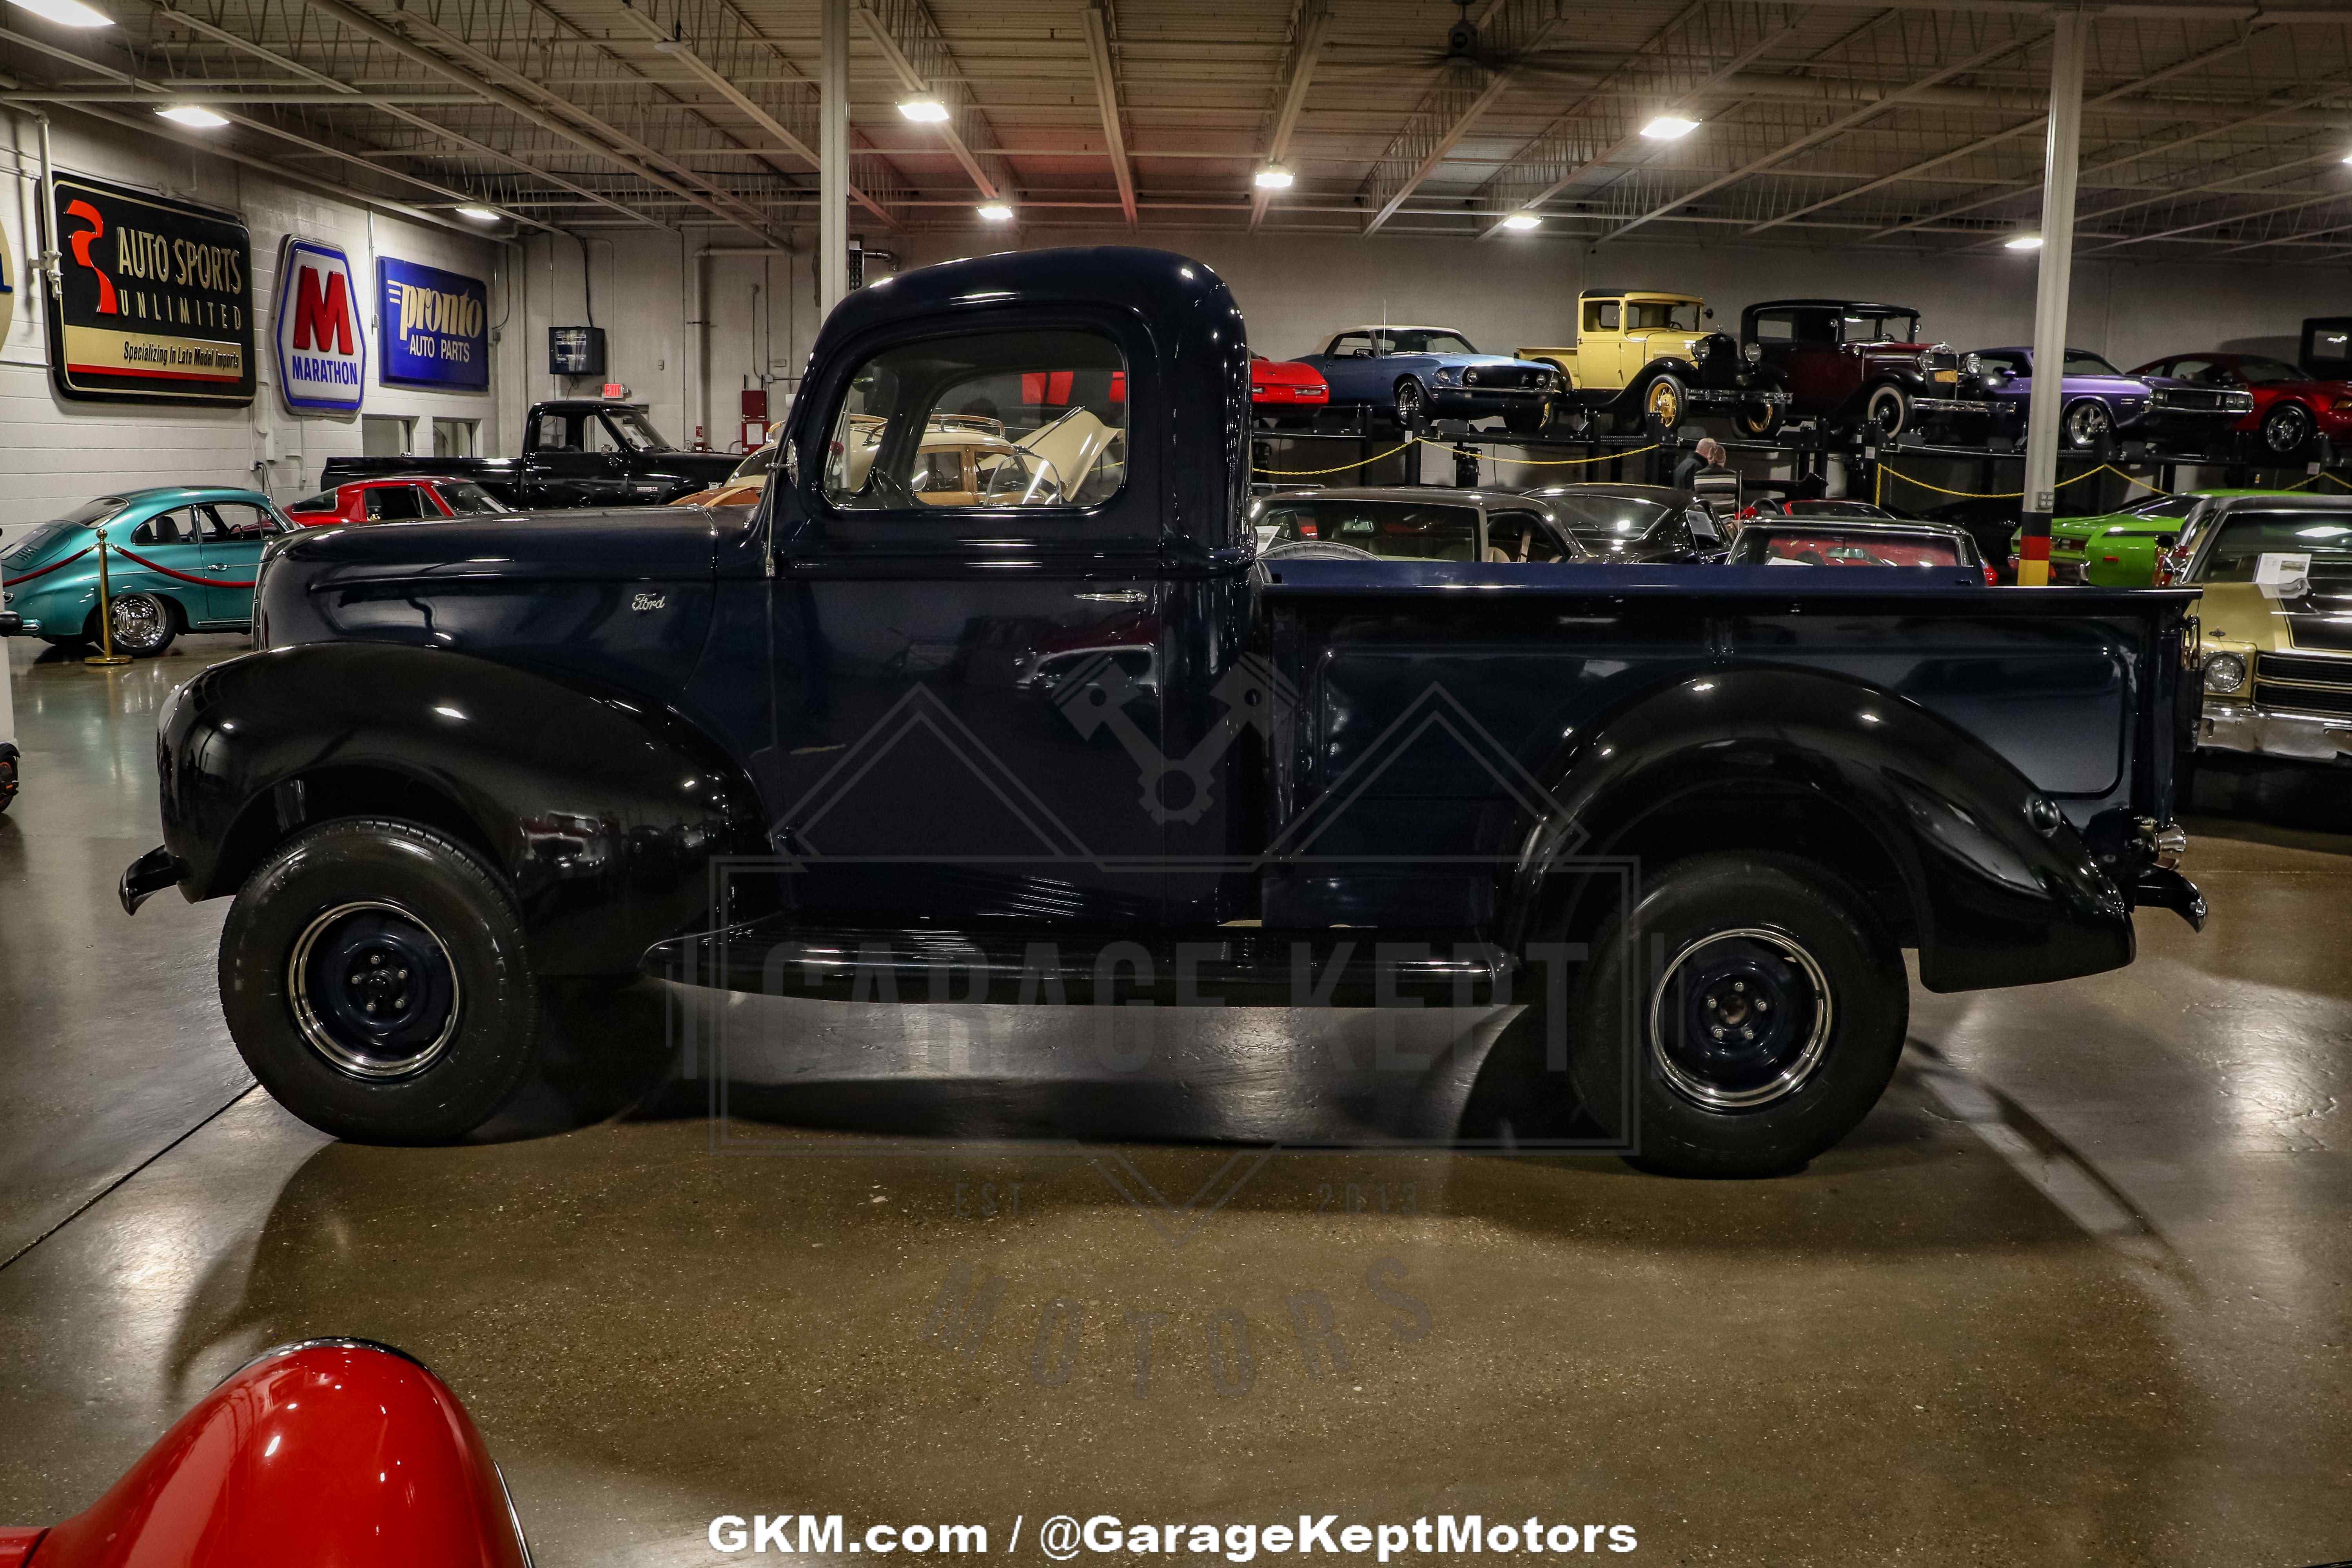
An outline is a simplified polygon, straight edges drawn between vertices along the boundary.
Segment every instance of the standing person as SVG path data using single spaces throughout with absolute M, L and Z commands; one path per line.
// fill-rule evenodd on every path
M 1672 486 L 1678 489 L 1688 489 L 1697 474 L 1705 469 L 1727 467 L 1727 452 L 1720 443 L 1710 437 L 1702 437 L 1677 465 L 1672 475 Z

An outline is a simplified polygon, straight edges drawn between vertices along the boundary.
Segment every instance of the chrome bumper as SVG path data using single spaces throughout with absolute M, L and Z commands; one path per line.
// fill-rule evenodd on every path
M 2352 719 L 2275 712 L 2248 704 L 2208 704 L 2200 716 L 2198 736 L 2199 748 L 2323 762 L 2352 757 Z
M 1912 407 L 1918 411 L 1931 413 L 1948 413 L 1990 415 L 1996 411 L 1996 405 L 1990 401 L 1957 398 L 1929 397 L 1915 397 L 1910 400 Z
M 1792 401 L 1792 394 L 1785 390 L 1760 390 L 1732 388 L 1686 387 L 1685 394 L 1693 405 L 1726 403 L 1785 406 Z

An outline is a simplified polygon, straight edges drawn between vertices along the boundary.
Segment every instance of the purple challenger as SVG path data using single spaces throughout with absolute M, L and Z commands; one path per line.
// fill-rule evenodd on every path
M 2124 374 L 2096 353 L 2070 347 L 2066 352 L 2062 383 L 2061 440 L 2067 448 L 2085 449 L 2096 447 L 2103 437 L 2138 427 L 2156 406 L 2156 389 L 2147 381 Z M 1995 404 L 1994 428 L 2013 437 L 2023 434 L 2033 383 L 2032 350 L 2026 346 L 1979 350 L 1973 357 L 1982 363 L 1985 395 Z

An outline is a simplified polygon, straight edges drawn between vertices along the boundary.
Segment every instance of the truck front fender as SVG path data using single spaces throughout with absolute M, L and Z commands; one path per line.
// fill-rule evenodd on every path
M 158 742 L 166 849 L 180 862 L 179 887 L 191 900 L 233 893 L 274 847 L 310 823 L 356 815 L 408 817 L 446 831 L 481 853 L 504 877 L 531 936 L 534 964 L 542 974 L 628 973 L 653 942 L 708 921 L 709 858 L 765 848 L 756 795 L 747 776 L 722 748 L 677 715 L 642 699 L 446 650 L 382 644 L 321 643 L 262 651 L 207 669 L 173 696 L 163 714 Z
M 1540 820 L 1522 817 L 1507 898 L 1515 940 L 1593 918 L 1614 878 L 1575 874 L 1585 858 L 1629 858 L 1636 876 L 1690 854 L 1731 849 L 1791 855 L 1852 887 L 1918 956 L 1922 984 L 1937 992 L 2062 979 L 2124 966 L 2135 953 L 2129 905 L 2073 826 L 2015 766 L 1956 726 L 1905 699 L 1853 679 L 1762 665 L 1717 668 L 1650 694 L 1567 741 L 1544 774 L 1558 805 Z

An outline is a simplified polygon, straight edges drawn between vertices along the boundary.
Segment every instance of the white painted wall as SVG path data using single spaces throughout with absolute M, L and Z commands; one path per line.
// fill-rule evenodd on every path
M 373 288 L 377 252 L 481 278 L 490 282 L 489 316 L 494 326 L 509 308 L 503 257 L 515 252 L 494 242 L 368 212 L 158 137 L 143 139 L 109 125 L 60 113 L 53 122 L 52 149 L 57 167 L 208 204 L 241 214 L 250 231 L 254 267 L 258 394 L 249 409 L 168 408 L 75 402 L 56 394 L 47 366 L 46 325 L 29 259 L 37 247 L 39 145 L 30 119 L 10 114 L 0 151 L 0 230 L 5 233 L 17 307 L 0 353 L 0 541 L 102 493 L 154 485 L 189 483 L 257 486 L 284 501 L 313 491 L 325 458 L 362 451 L 360 417 L 292 414 L 279 397 L 269 342 L 279 240 L 289 230 L 342 246 L 362 290 L 373 358 L 363 412 L 419 416 L 417 447 L 429 452 L 431 416 L 478 419 L 483 453 L 509 450 L 520 433 L 519 411 L 501 420 L 500 350 L 494 346 L 491 390 L 478 395 L 378 385 L 380 313 Z

